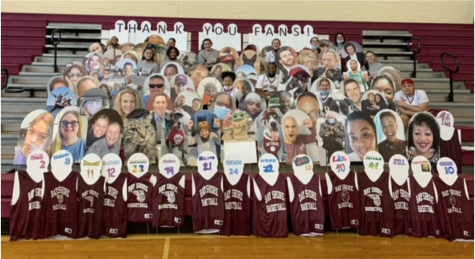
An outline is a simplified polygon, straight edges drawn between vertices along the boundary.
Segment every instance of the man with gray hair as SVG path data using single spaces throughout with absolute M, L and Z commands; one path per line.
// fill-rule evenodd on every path
M 322 59 L 323 63 L 323 67 L 318 68 L 318 73 L 319 77 L 323 75 L 324 75 L 327 70 L 333 69 L 337 71 L 337 77 L 338 81 L 342 81 L 342 75 L 341 70 L 338 66 L 340 62 L 340 55 L 334 50 L 330 49 L 324 53 Z

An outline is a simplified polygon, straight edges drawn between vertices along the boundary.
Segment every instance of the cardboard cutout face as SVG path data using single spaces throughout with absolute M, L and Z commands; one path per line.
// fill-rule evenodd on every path
M 373 120 L 369 115 L 364 113 L 360 111 L 355 111 L 348 116 L 345 127 L 346 129 L 345 143 L 346 153 L 349 154 L 349 157 L 352 162 L 358 161 L 362 161 L 365 155 L 370 151 L 378 151 L 376 127 Z
M 19 140 L 15 149 L 15 154 L 13 164 L 16 165 L 26 165 L 26 160 L 30 153 L 35 150 L 44 150 L 49 156 L 52 138 L 54 119 L 53 115 L 45 110 L 38 109 L 29 113 L 22 122 L 20 130 Z
M 351 106 L 353 110 L 362 111 L 363 93 L 362 94 L 361 90 L 363 87 L 361 80 L 358 78 L 350 78 L 343 81 L 342 93 L 351 101 Z
M 367 114 L 374 118 L 378 112 L 384 109 L 388 108 L 387 100 L 385 99 L 384 95 L 379 92 L 374 90 L 371 90 L 364 93 L 362 99 L 362 112 Z
M 404 125 L 400 117 L 397 113 L 389 109 L 384 109 L 377 113 L 374 119 L 376 127 L 377 133 L 378 145 L 378 149 L 382 156 L 385 162 L 388 162 L 392 156 L 398 154 L 406 156 L 406 144 L 404 130 Z
M 157 136 L 156 125 L 151 124 L 154 119 L 154 113 L 151 113 L 144 109 L 137 109 L 128 115 L 127 119 L 124 124 L 124 154 L 126 159 L 127 159 L 136 153 L 142 153 L 146 155 L 151 163 L 155 163 L 157 159 L 156 148 L 156 134 Z
M 300 154 L 308 155 L 314 162 L 319 160 L 316 142 L 316 128 L 315 128 L 311 118 L 303 111 L 296 109 L 295 110 L 291 110 L 285 114 L 282 120 L 282 128 L 287 157 L 286 162 L 290 165 L 296 156 Z
M 138 74 L 137 65 L 135 61 L 131 59 L 122 59 L 115 65 L 116 67 L 116 71 L 121 75 L 125 77 L 131 76 L 132 75 L 136 75 Z
M 180 52 L 180 56 L 178 58 L 183 64 L 184 71 L 187 73 L 190 68 L 197 64 L 197 55 L 193 52 Z
M 249 78 L 258 75 L 258 74 L 257 70 L 253 66 L 246 64 L 245 64 L 236 69 L 236 80 L 242 78 Z
M 68 64 L 63 74 L 65 80 L 66 79 L 70 79 L 69 80 L 72 84 L 69 86 L 74 89 L 75 89 L 80 78 L 87 75 L 87 71 L 83 68 L 81 64 Z M 51 91 L 51 87 L 49 87 L 48 90 Z M 51 86 L 50 83 L 47 85 Z
M 231 47 L 225 47 L 219 51 L 219 58 L 220 62 L 225 64 L 232 70 L 234 70 L 243 64 L 236 49 L 235 49 Z
M 183 68 L 179 63 L 175 62 L 168 62 L 170 63 L 166 63 L 166 64 L 161 70 L 161 74 L 165 75 L 168 80 L 171 81 L 171 79 L 175 76 L 179 74 L 184 74 L 185 72 Z
M 248 79 L 244 78 L 239 78 L 234 81 L 233 87 L 237 89 L 241 92 L 243 96 L 251 92 L 255 92 L 255 88 L 253 83 Z
M 209 104 L 212 97 L 216 96 L 217 93 L 221 92 L 222 88 L 222 85 L 219 80 L 218 80 L 214 78 L 206 78 L 204 79 L 203 79 L 198 87 L 197 91 L 199 96 L 202 98 L 203 104 L 203 105 L 207 105 Z
M 163 93 L 167 94 L 170 98 L 171 94 L 171 85 L 165 75 L 156 73 L 151 75 L 144 80 L 143 95 L 145 96 L 149 95 L 151 96 L 155 94 L 162 93 Z
M 291 109 L 295 109 L 296 105 L 296 103 L 293 97 L 290 93 L 283 91 L 279 91 L 275 93 L 269 98 L 268 105 L 268 107 L 271 108 L 275 107 L 279 109 L 282 114 L 284 114 Z
M 195 87 L 199 86 L 201 81 L 207 77 L 209 76 L 209 71 L 207 67 L 203 65 L 194 65 L 188 69 L 187 74 L 192 79 L 195 86 Z
M 195 91 L 195 87 L 191 78 L 184 74 L 180 74 L 173 76 L 170 81 L 170 83 L 172 87 L 172 92 L 171 90 L 172 95 L 178 95 L 183 92 L 188 91 L 196 92 Z M 173 100 L 176 98 L 172 98 Z
M 319 73 L 317 72 L 318 66 L 318 56 L 316 52 L 312 50 L 308 49 L 304 49 L 299 53 L 298 60 L 298 64 L 305 66 L 311 73 L 312 78 L 313 77 L 315 76 Z
M 110 153 L 114 153 L 119 155 L 122 140 L 123 132 L 123 121 L 119 114 L 115 110 L 111 109 L 103 109 L 94 115 L 90 122 L 90 126 L 88 131 L 87 140 L 87 145 L 88 149 L 86 153 L 94 153 L 102 158 L 105 154 Z
M 259 75 L 260 73 L 260 59 L 255 51 L 251 50 L 247 50 L 242 52 L 240 59 L 243 65 L 249 65 L 254 67 L 257 73 L 255 74 Z
M 79 103 L 80 111 L 81 115 L 83 115 L 87 117 L 87 119 L 91 119 L 96 113 L 105 108 L 110 108 L 110 100 L 105 92 L 101 89 L 90 89 L 84 94 Z
M 82 66 L 86 71 L 88 75 L 92 75 L 93 73 L 94 72 L 99 71 L 100 65 L 102 63 L 103 57 L 101 53 L 95 52 L 94 53 L 90 53 L 86 55 L 86 56 L 83 60 Z
M 64 108 L 72 106 L 77 106 L 77 99 L 72 89 L 65 87 L 59 87 L 52 91 L 48 96 L 47 103 L 47 107 L 46 107 L 49 112 L 53 114 L 54 117 Z
M 221 82 L 222 82 L 222 77 L 221 79 L 222 72 L 234 71 L 226 64 L 224 63 L 219 63 L 215 65 L 211 68 L 210 76 L 211 76 L 215 78 Z
M 152 47 L 155 51 L 153 52 L 155 53 L 154 60 L 158 65 L 161 65 L 161 63 L 164 59 L 166 56 L 166 52 L 167 46 L 165 42 L 161 36 L 157 35 L 150 35 L 146 40 L 144 46 L 144 50 L 148 47 Z
M 258 144 L 259 157 L 263 155 L 268 153 L 272 154 L 277 157 L 279 161 L 282 161 L 283 154 L 284 150 L 282 125 L 282 119 L 283 115 L 278 108 L 269 108 L 260 113 L 260 114 L 255 120 L 257 130 L 256 131 L 256 137 Z
M 266 109 L 266 103 L 263 97 L 259 94 L 254 92 L 249 92 L 251 93 L 246 93 L 246 95 L 244 95 L 239 103 L 239 109 L 246 111 L 251 117 L 254 120 L 259 116 L 262 111 Z
M 56 117 L 54 122 L 54 126 L 52 138 L 53 139 L 51 150 L 53 154 L 59 150 L 67 150 L 73 157 L 73 162 L 78 164 L 83 157 L 84 157 L 86 149 L 86 134 L 88 126 L 87 119 L 83 116 L 81 116 L 79 107 L 69 107 L 60 111 Z
M 439 160 L 440 154 L 440 127 L 435 118 L 432 114 L 425 112 L 420 112 L 412 116 L 409 122 L 407 133 L 408 138 L 407 140 L 408 160 L 411 161 L 411 157 L 422 156 L 428 159 L 431 163 L 435 163 Z
M 179 111 L 187 113 L 191 118 L 194 114 L 194 113 L 200 110 L 202 105 L 202 101 L 200 97 L 197 93 L 190 91 L 184 91 L 178 95 L 174 103 L 174 107 L 175 111 Z
M 352 55 L 356 53 L 362 53 L 364 52 L 363 49 L 360 44 L 354 41 L 350 41 L 345 43 L 344 48 L 341 49 L 340 52 L 339 52 L 342 57 L 342 58 L 346 58 L 347 56 Z M 354 47 L 350 46 L 353 45 Z
M 123 76 L 118 73 L 113 73 L 108 76 L 109 77 L 104 77 L 101 82 L 101 84 L 106 84 L 108 87 L 111 94 L 111 98 L 113 99 L 117 94 L 120 90 L 124 89 L 127 85 L 127 80 Z
M 66 79 L 68 77 L 60 76 L 54 76 L 50 78 L 47 84 L 47 92 L 48 96 L 50 95 L 52 91 L 61 87 L 64 87 L 69 88 L 74 91 L 74 88 L 71 81 L 72 80 Z M 75 75 L 74 73 L 73 78 Z M 78 80 L 80 79 L 78 78 L 77 78 Z
M 292 67 L 296 65 L 298 65 L 298 54 L 294 49 L 290 47 L 284 46 L 285 47 L 281 47 L 277 53 L 276 60 L 277 67 L 280 72 L 282 76 L 282 78 L 289 76 L 289 72 Z

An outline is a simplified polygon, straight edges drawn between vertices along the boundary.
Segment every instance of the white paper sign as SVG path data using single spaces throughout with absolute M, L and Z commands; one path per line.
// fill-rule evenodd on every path
M 102 176 L 104 176 L 105 177 L 107 182 L 110 183 L 114 182 L 115 179 L 120 175 L 122 167 L 122 162 L 120 158 L 117 154 L 111 153 L 105 155 L 102 159 L 102 165 L 103 163 L 102 170 Z
M 444 157 L 440 158 L 437 164 L 437 170 L 440 176 L 441 175 L 457 175 L 457 166 L 453 160 L 447 157 Z
M 309 156 L 301 154 L 296 156 L 292 164 L 292 166 L 294 173 L 308 173 L 313 174 L 313 163 Z
M 415 156 L 417 157 L 413 158 L 411 165 L 411 167 L 413 174 L 431 174 L 431 165 L 428 159 L 422 156 Z
M 216 173 L 218 168 L 218 160 L 216 155 L 212 152 L 208 151 L 203 151 L 198 157 L 197 165 L 198 167 L 198 172 L 202 175 L 207 175 Z
M 336 174 L 348 174 L 350 170 L 350 159 L 347 154 L 341 151 L 337 151 L 332 154 L 330 160 L 330 166 L 332 171 Z
M 292 46 L 295 50 L 299 50 L 305 47 L 310 48 L 311 44 L 310 43 L 311 38 L 317 37 L 321 40 L 330 38 L 328 35 L 319 35 L 315 34 L 312 25 L 306 25 L 302 28 L 301 26 L 296 24 L 289 28 L 287 25 L 282 24 L 277 27 L 277 30 L 273 25 L 269 24 L 263 26 L 259 24 L 254 24 L 252 28 L 252 33 L 247 34 L 248 42 L 257 46 L 260 50 L 267 46 L 271 45 L 273 39 L 278 38 L 281 42 L 281 46 Z
M 158 166 L 159 168 L 159 172 L 163 175 L 168 178 L 172 177 L 180 171 L 180 161 L 178 157 L 174 154 L 170 153 L 166 154 L 160 158 Z
M 388 163 L 389 165 L 389 169 L 391 177 L 400 185 L 401 185 L 406 181 L 409 174 L 409 164 L 407 158 L 402 155 L 398 154 L 396 154 L 391 157 Z
M 52 171 L 59 172 L 67 173 L 68 174 L 72 171 L 73 159 L 71 153 L 65 150 L 59 150 L 54 154 L 52 160 L 51 158 L 51 163 Z
M 240 156 L 242 160 L 245 164 L 252 164 L 257 162 L 257 157 L 256 142 L 254 141 L 225 141 L 223 146 L 224 148 L 224 157 L 226 158 L 230 157 L 229 153 L 237 152 L 235 151 L 238 150 L 244 150 L 247 152 L 241 152 Z
M 262 155 L 259 159 L 258 165 L 260 174 L 274 174 L 279 173 L 279 164 L 278 159 L 272 154 L 269 153 Z
M 225 174 L 228 175 L 241 175 L 243 172 L 244 167 L 244 163 L 242 159 L 239 154 L 233 153 L 227 156 L 223 163 L 224 167 Z
M 141 153 L 134 153 L 129 159 L 127 164 L 129 173 L 136 175 L 138 177 L 148 172 L 149 168 L 149 162 L 148 158 L 145 154 Z
M 201 32 L 199 32 L 198 47 L 201 51 L 201 45 L 203 40 L 207 38 L 211 40 L 213 44 L 212 48 L 219 50 L 225 47 L 232 47 L 237 50 L 241 50 L 242 46 L 241 33 L 238 32 L 238 26 L 234 24 L 229 24 L 227 27 L 226 32 L 224 26 L 220 23 L 215 24 L 214 26 L 209 23 L 205 23 L 202 28 L 203 28 Z
M 41 150 L 33 150 L 27 158 L 26 165 L 26 170 L 30 172 L 34 172 L 43 173 L 48 171 L 49 161 L 49 157 L 45 151 Z
M 384 160 L 380 153 L 379 153 L 375 151 L 369 151 L 365 156 L 363 160 L 364 167 L 367 174 L 374 174 L 372 173 L 380 174 L 384 169 Z
M 437 114 L 436 118 L 440 126 L 441 125 L 451 128 L 455 127 L 454 126 L 454 118 L 452 114 L 450 112 L 446 111 L 442 111 Z
M 115 24 L 115 28 L 109 31 L 109 38 L 113 36 L 117 36 L 119 40 L 119 43 L 131 42 L 135 44 L 142 43 L 151 35 L 157 34 L 162 37 L 165 42 L 170 38 L 174 38 L 176 41 L 176 47 L 181 51 L 185 51 L 189 50 L 188 45 L 188 34 L 185 30 L 184 24 L 181 22 L 177 22 L 173 25 L 169 25 L 165 22 L 161 21 L 154 26 L 148 21 L 143 21 L 140 25 L 135 21 L 133 20 L 126 22 L 122 20 L 118 20 Z
M 101 174 L 102 164 L 101 158 L 96 154 L 91 153 L 86 155 L 85 155 L 81 161 L 80 165 L 81 171 L 81 175 L 83 175 L 84 179 L 92 179 L 97 178 Z

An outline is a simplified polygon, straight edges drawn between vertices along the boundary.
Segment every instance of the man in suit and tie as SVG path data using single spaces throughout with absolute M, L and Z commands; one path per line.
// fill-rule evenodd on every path
M 152 112 L 154 115 L 151 121 L 151 123 L 154 127 L 156 131 L 157 146 L 158 154 L 158 160 L 164 153 L 162 154 L 161 150 L 166 150 L 166 138 L 170 127 L 166 125 L 171 123 L 167 119 L 167 115 L 171 112 L 167 110 L 168 102 L 168 96 L 164 93 L 158 93 L 154 98 L 153 102 L 153 106 L 154 110 Z

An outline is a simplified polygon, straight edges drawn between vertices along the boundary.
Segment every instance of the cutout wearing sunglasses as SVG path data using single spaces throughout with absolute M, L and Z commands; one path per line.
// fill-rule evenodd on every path
M 71 77 L 69 78 L 74 77 L 75 77 L 79 78 L 83 76 L 83 74 L 81 73 L 68 73 L 68 77 Z
M 67 128 L 70 124 L 72 128 L 75 128 L 79 125 L 79 121 L 60 121 L 61 128 L 62 127 Z

